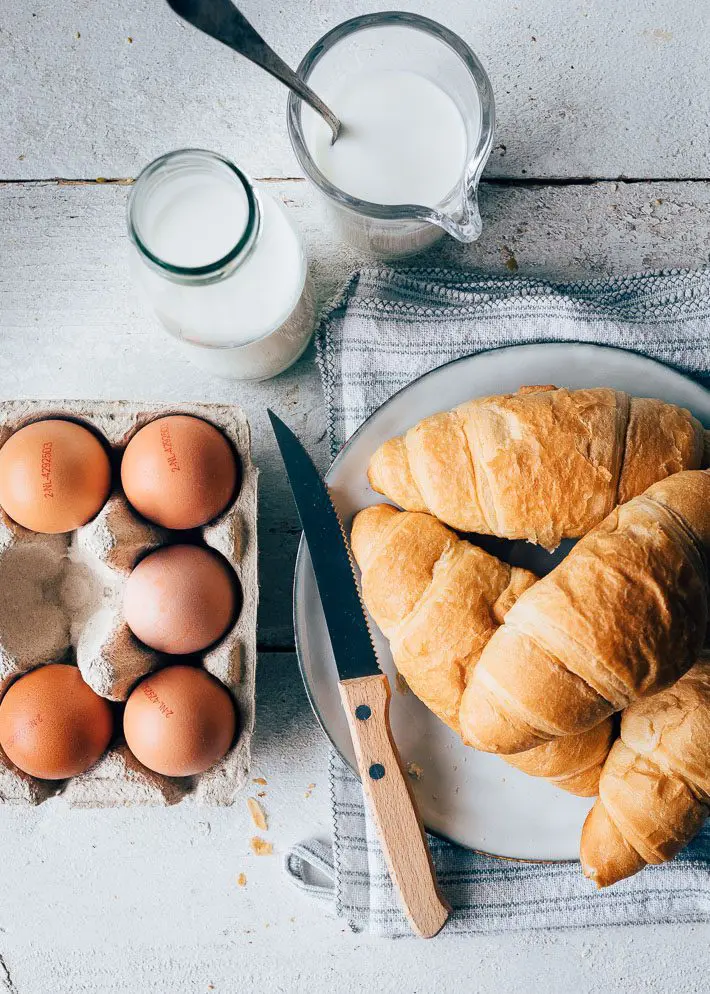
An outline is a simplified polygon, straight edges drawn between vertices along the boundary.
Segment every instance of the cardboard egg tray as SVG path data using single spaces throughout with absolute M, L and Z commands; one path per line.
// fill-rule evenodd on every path
M 124 702 L 138 679 L 165 663 L 181 661 L 178 657 L 162 656 L 139 643 L 123 621 L 122 603 L 125 580 L 140 557 L 168 542 L 201 541 L 223 555 L 235 570 L 241 590 L 241 610 L 232 628 L 218 644 L 201 655 L 201 663 L 232 692 L 238 711 L 238 735 L 227 755 L 208 772 L 188 778 L 170 778 L 148 771 L 129 753 L 121 734 L 122 708 L 116 703 L 115 736 L 106 754 L 85 774 L 60 782 L 40 781 L 18 770 L 0 750 L 0 801 L 32 805 L 60 792 L 72 806 L 89 807 L 173 804 L 188 796 L 205 805 L 230 805 L 248 777 L 255 708 L 257 580 L 257 471 L 251 460 L 249 422 L 236 406 L 205 404 L 165 405 L 119 401 L 0 401 L 0 447 L 16 429 L 30 422 L 53 417 L 68 417 L 96 430 L 112 446 L 113 488 L 107 503 L 93 521 L 66 535 L 40 535 L 15 524 L 0 510 L 0 697 L 15 678 L 41 664 L 60 661 L 78 665 L 86 682 L 100 695 L 114 702 Z M 120 488 L 120 456 L 129 440 L 147 422 L 169 414 L 191 414 L 213 423 L 230 440 L 239 458 L 240 486 L 234 502 L 213 523 L 192 532 L 173 532 L 147 523 L 130 506 Z

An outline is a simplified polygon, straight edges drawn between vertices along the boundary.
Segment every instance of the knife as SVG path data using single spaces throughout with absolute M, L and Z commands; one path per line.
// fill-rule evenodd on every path
M 270 409 L 268 413 L 285 466 L 311 558 L 338 672 L 340 697 L 346 714 L 362 783 L 391 877 L 413 930 L 424 939 L 436 935 L 448 920 L 450 908 L 439 891 L 423 825 L 390 728 L 389 711 L 391 692 L 387 676 L 380 670 L 360 596 L 347 540 L 327 486 L 303 447 L 288 427 Z

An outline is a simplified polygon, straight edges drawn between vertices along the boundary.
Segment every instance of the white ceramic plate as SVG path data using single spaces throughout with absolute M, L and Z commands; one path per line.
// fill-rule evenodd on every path
M 391 714 L 394 737 L 405 763 L 416 763 L 422 770 L 421 779 L 412 782 L 426 828 L 463 846 L 503 857 L 542 860 L 577 859 L 581 826 L 591 804 L 511 768 L 499 758 L 469 749 L 412 695 L 395 691 L 395 671 L 387 642 L 371 620 L 380 663 L 393 688 Z M 325 477 L 347 528 L 358 509 L 383 500 L 368 487 L 366 471 L 371 455 L 384 440 L 401 433 L 424 417 L 475 397 L 516 391 L 521 385 L 553 383 L 573 388 L 608 386 L 641 396 L 656 397 L 689 408 L 706 426 L 710 425 L 710 393 L 681 374 L 654 361 L 621 350 L 582 344 L 547 344 L 505 348 L 458 360 L 436 369 L 403 389 L 372 415 L 343 448 Z M 351 767 L 355 767 L 354 754 L 337 687 L 337 675 L 308 550 L 302 540 L 297 561 L 294 589 L 294 621 L 299 661 L 314 711 L 333 745 Z M 551 556 L 532 544 L 495 541 L 485 546 L 509 561 L 543 574 L 560 559 L 566 548 Z

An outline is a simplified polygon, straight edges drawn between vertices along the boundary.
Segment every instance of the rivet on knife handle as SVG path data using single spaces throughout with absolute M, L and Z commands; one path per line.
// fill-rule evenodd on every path
M 439 892 L 423 826 L 417 811 L 411 789 L 392 738 L 389 719 L 390 687 L 386 676 L 381 674 L 340 681 L 339 688 L 350 729 L 363 787 L 393 881 L 400 894 L 405 912 L 414 931 L 423 938 L 433 937 L 440 931 L 448 919 L 450 908 Z

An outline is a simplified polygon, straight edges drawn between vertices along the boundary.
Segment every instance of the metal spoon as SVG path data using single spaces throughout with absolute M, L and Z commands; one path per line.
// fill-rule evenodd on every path
M 166 0 L 174 12 L 195 27 L 231 48 L 268 72 L 292 90 L 324 118 L 332 132 L 331 145 L 336 141 L 341 130 L 341 122 L 323 102 L 268 45 L 237 8 L 228 0 Z

